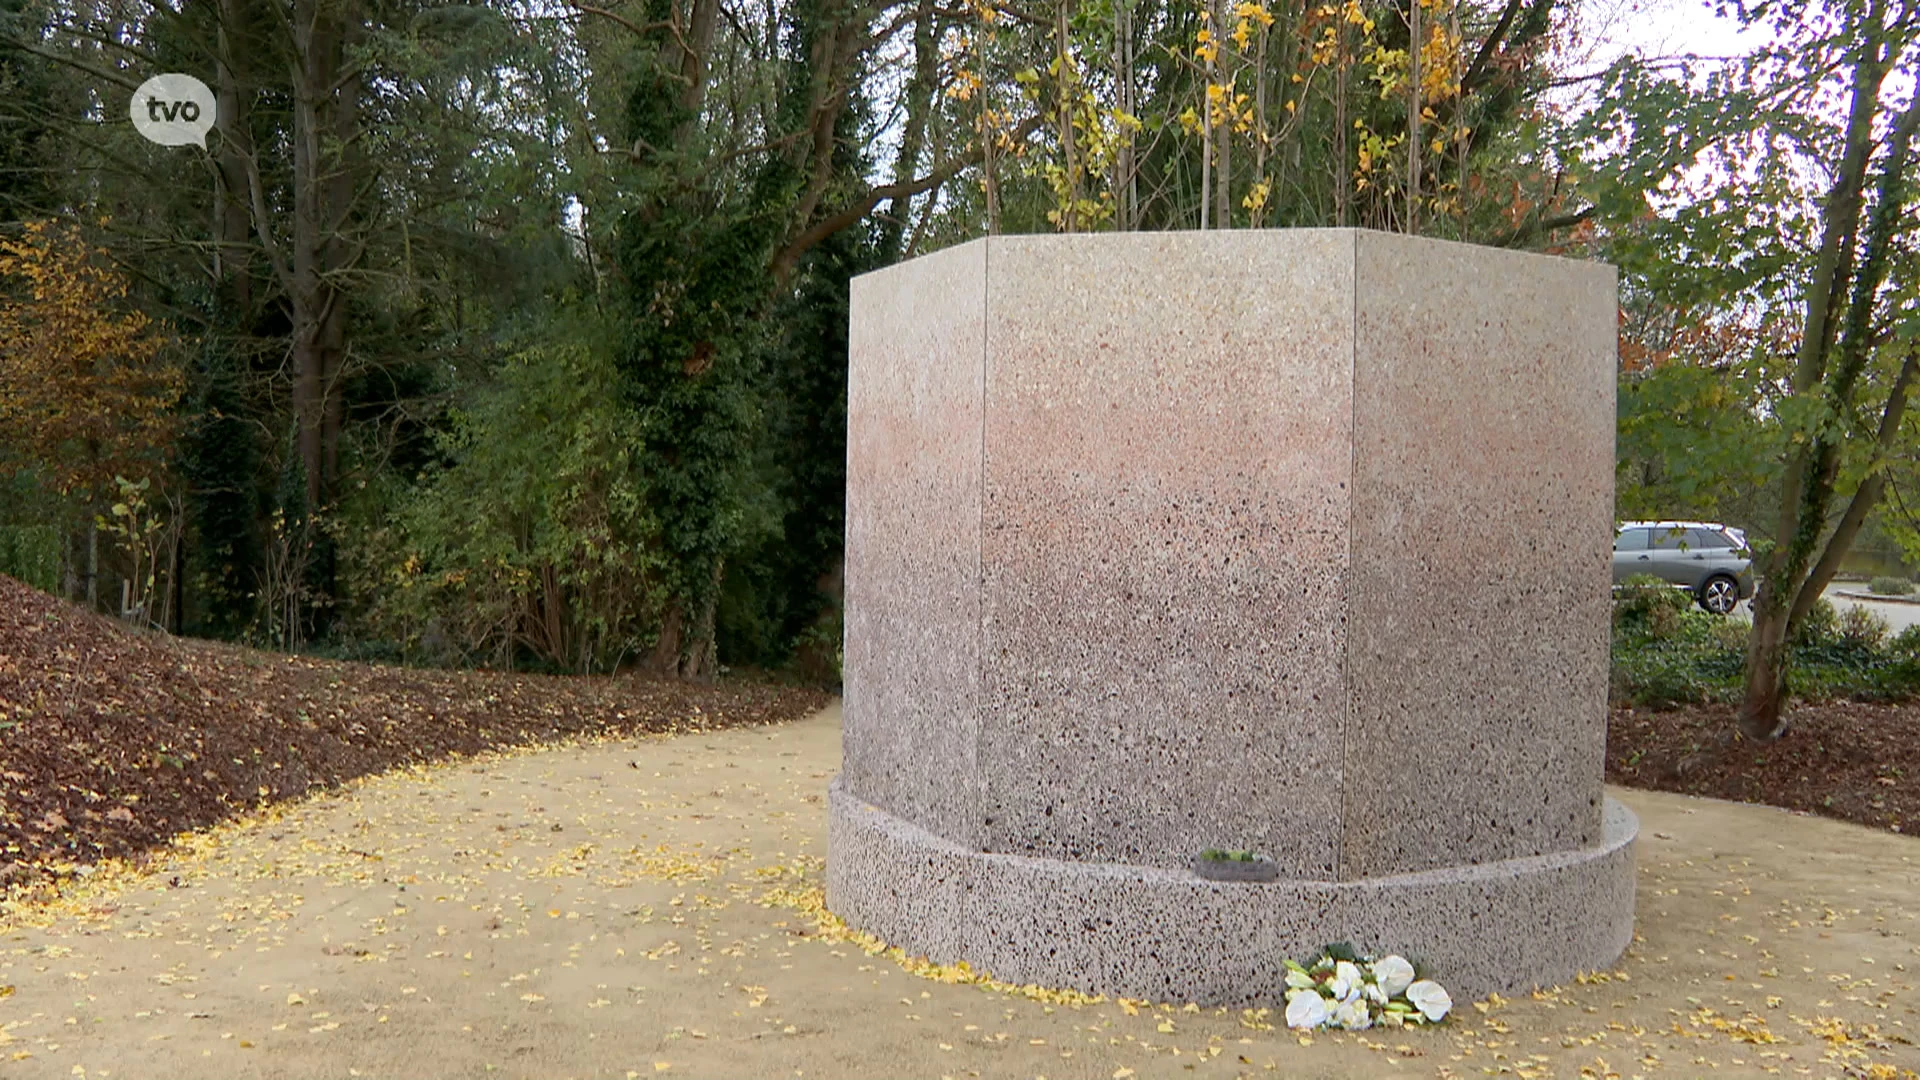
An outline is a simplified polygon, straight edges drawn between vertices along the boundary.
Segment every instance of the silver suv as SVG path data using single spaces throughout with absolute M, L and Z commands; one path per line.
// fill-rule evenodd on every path
M 1691 593 L 1703 609 L 1724 616 L 1753 594 L 1753 579 L 1744 532 L 1715 523 L 1683 521 L 1633 521 L 1618 525 L 1613 553 L 1613 582 L 1617 586 L 1636 574 L 1651 574 Z

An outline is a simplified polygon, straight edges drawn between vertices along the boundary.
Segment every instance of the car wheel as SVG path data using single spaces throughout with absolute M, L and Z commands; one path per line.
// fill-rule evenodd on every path
M 1707 580 L 1700 588 L 1697 597 L 1699 605 L 1710 613 L 1723 616 L 1731 613 L 1739 602 L 1739 587 L 1734 579 L 1722 576 L 1717 576 Z

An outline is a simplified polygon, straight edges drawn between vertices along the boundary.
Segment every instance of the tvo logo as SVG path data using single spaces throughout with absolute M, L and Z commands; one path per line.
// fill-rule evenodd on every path
M 191 124 L 197 121 L 202 113 L 198 103 L 192 100 L 174 101 L 163 101 L 156 97 L 148 97 L 146 104 L 149 123 L 156 124 L 162 122 L 172 123 L 178 120 Z
M 171 73 L 156 76 L 146 81 L 135 92 L 129 106 L 130 119 L 141 135 L 151 141 L 166 146 L 189 145 L 205 146 L 205 134 L 214 125 L 216 108 L 213 94 L 205 83 L 190 75 Z

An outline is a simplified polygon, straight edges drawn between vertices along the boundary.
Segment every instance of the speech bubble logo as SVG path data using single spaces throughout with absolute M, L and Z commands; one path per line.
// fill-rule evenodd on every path
M 135 91 L 130 106 L 130 118 L 141 135 L 153 142 L 164 146 L 195 145 L 205 148 L 205 134 L 214 125 L 216 108 L 214 94 L 205 83 L 191 75 L 168 73 L 150 78 Z

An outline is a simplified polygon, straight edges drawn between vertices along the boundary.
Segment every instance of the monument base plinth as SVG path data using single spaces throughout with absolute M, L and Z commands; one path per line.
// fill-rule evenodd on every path
M 1570 852 L 1344 882 L 1292 880 L 1253 884 L 1205 881 L 1185 871 L 1025 857 L 970 851 L 850 794 L 837 777 L 830 788 L 827 906 L 850 925 L 939 963 L 964 962 L 1001 980 L 1153 1001 L 1242 1006 L 1282 1003 L 1285 959 L 1308 960 L 1330 943 L 1347 941 L 1364 954 L 1400 953 L 1437 978 L 1460 1002 L 1560 983 L 1613 964 L 1632 939 L 1635 816 L 1615 799 L 1605 800 L 1602 843 Z

